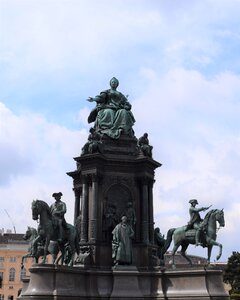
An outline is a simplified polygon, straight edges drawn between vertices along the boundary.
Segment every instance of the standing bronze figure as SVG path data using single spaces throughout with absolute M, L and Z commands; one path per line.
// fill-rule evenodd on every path
M 132 264 L 132 240 L 134 236 L 134 232 L 132 228 L 128 223 L 126 215 L 121 218 L 121 223 L 118 224 L 114 229 L 112 233 L 113 233 L 112 249 L 113 251 L 112 256 L 114 259 L 115 265 L 128 265 Z

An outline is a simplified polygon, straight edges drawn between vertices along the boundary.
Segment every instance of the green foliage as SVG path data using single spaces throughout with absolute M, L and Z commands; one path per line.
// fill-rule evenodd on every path
M 230 299 L 236 300 L 240 300 L 240 294 L 233 293 L 235 294 L 231 294 Z
M 238 252 L 233 252 L 231 256 L 228 258 L 228 262 L 227 267 L 224 273 L 223 280 L 226 283 L 230 284 L 232 289 L 230 290 L 230 294 L 235 296 L 239 298 L 233 298 L 231 299 L 240 299 L 240 298 L 239 296 L 240 294 L 240 253 Z

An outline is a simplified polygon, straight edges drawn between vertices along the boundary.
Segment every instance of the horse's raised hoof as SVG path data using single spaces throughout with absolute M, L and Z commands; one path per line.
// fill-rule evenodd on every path
M 219 260 L 221 256 L 220 253 L 218 256 L 217 254 L 216 260 Z

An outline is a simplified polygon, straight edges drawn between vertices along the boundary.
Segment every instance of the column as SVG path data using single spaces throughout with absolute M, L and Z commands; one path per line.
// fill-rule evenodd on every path
M 97 236 L 97 216 L 98 208 L 97 210 L 98 202 L 98 178 L 96 174 L 93 174 L 92 177 L 92 218 L 90 221 L 90 241 L 92 242 L 96 242 Z
M 76 221 L 76 220 L 80 213 L 80 198 L 81 192 L 79 188 L 74 188 L 73 191 L 74 189 L 75 199 L 74 214 L 74 225 Z
M 83 243 L 87 242 L 88 238 L 88 183 L 87 178 L 88 177 L 84 176 L 82 178 L 82 198 L 81 217 L 81 242 Z
M 142 234 L 142 241 L 144 244 L 148 244 L 149 242 L 149 215 L 148 210 L 149 212 L 148 203 L 148 181 L 146 177 L 145 177 L 141 179 L 142 189 L 142 208 L 141 206 L 142 212 Z
M 148 187 L 149 201 L 148 205 L 149 207 L 149 237 L 150 243 L 154 244 L 154 220 L 153 203 L 153 186 L 154 180 L 150 180 L 149 183 Z

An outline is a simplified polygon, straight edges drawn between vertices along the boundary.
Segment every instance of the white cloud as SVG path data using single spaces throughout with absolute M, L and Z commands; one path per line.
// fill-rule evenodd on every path
M 166 233 L 169 228 L 181 226 L 187 223 L 189 218 L 188 211 L 188 201 L 193 198 L 197 198 L 200 206 L 207 206 L 212 204 L 214 208 L 225 209 L 226 227 L 219 232 L 219 240 L 225 245 L 223 259 L 231 254 L 232 249 L 236 249 L 236 242 L 234 238 L 235 231 L 234 227 L 235 217 L 239 212 L 238 206 L 240 192 L 238 171 L 240 159 L 240 131 L 238 119 L 240 104 L 235 95 L 239 94 L 239 76 L 228 73 L 223 73 L 212 79 L 207 79 L 200 73 L 196 71 L 189 71 L 182 69 L 172 70 L 164 76 L 160 76 L 152 70 L 145 70 L 142 74 L 146 79 L 145 93 L 134 101 L 133 106 L 134 115 L 137 121 L 136 130 L 138 136 L 146 131 L 150 133 L 149 136 L 150 142 L 154 147 L 153 151 L 155 159 L 164 164 L 156 172 L 156 182 L 154 188 L 154 208 L 156 216 L 156 224 Z
M 68 206 L 67 220 L 72 223 L 73 217 L 74 196 L 72 190 L 72 179 L 66 175 L 66 172 L 74 170 L 77 166 L 71 157 L 80 155 L 81 148 L 87 137 L 86 130 L 80 131 L 72 131 L 58 125 L 46 121 L 43 116 L 28 113 L 20 116 L 17 116 L 1 103 L 0 106 L 0 134 L 1 154 L 0 158 L 1 162 L 0 179 L 1 207 L 1 226 L 7 228 L 11 226 L 9 218 L 2 210 L 6 209 L 14 221 L 18 232 L 25 230 L 26 225 L 31 222 L 31 204 L 32 200 L 38 198 L 46 201 L 50 204 L 52 201 L 52 192 L 61 191 Z
M 64 76 L 65 72 L 76 70 L 88 77 L 94 76 L 93 72 L 98 73 L 107 73 L 111 70 L 129 66 L 133 61 L 137 61 L 136 66 L 154 65 L 162 67 L 166 62 L 169 66 L 198 64 L 202 66 L 211 64 L 218 55 L 222 52 L 224 44 L 219 41 L 219 30 L 235 35 L 237 27 L 225 25 L 231 23 L 232 17 L 235 13 L 239 4 L 227 5 L 221 2 L 203 1 L 199 3 L 194 1 L 185 5 L 176 2 L 175 4 L 155 3 L 147 1 L 128 1 L 123 5 L 123 1 L 114 1 L 114 5 L 106 1 L 72 1 L 68 3 L 64 1 L 38 1 L 2 1 L 1 5 L 3 13 L 2 18 L 3 25 L 1 34 L 4 42 L 0 49 L 5 76 L 13 80 L 30 79 L 29 75 L 39 76 L 41 74 L 46 74 L 54 76 Z M 149 56 L 144 54 L 149 51 Z

